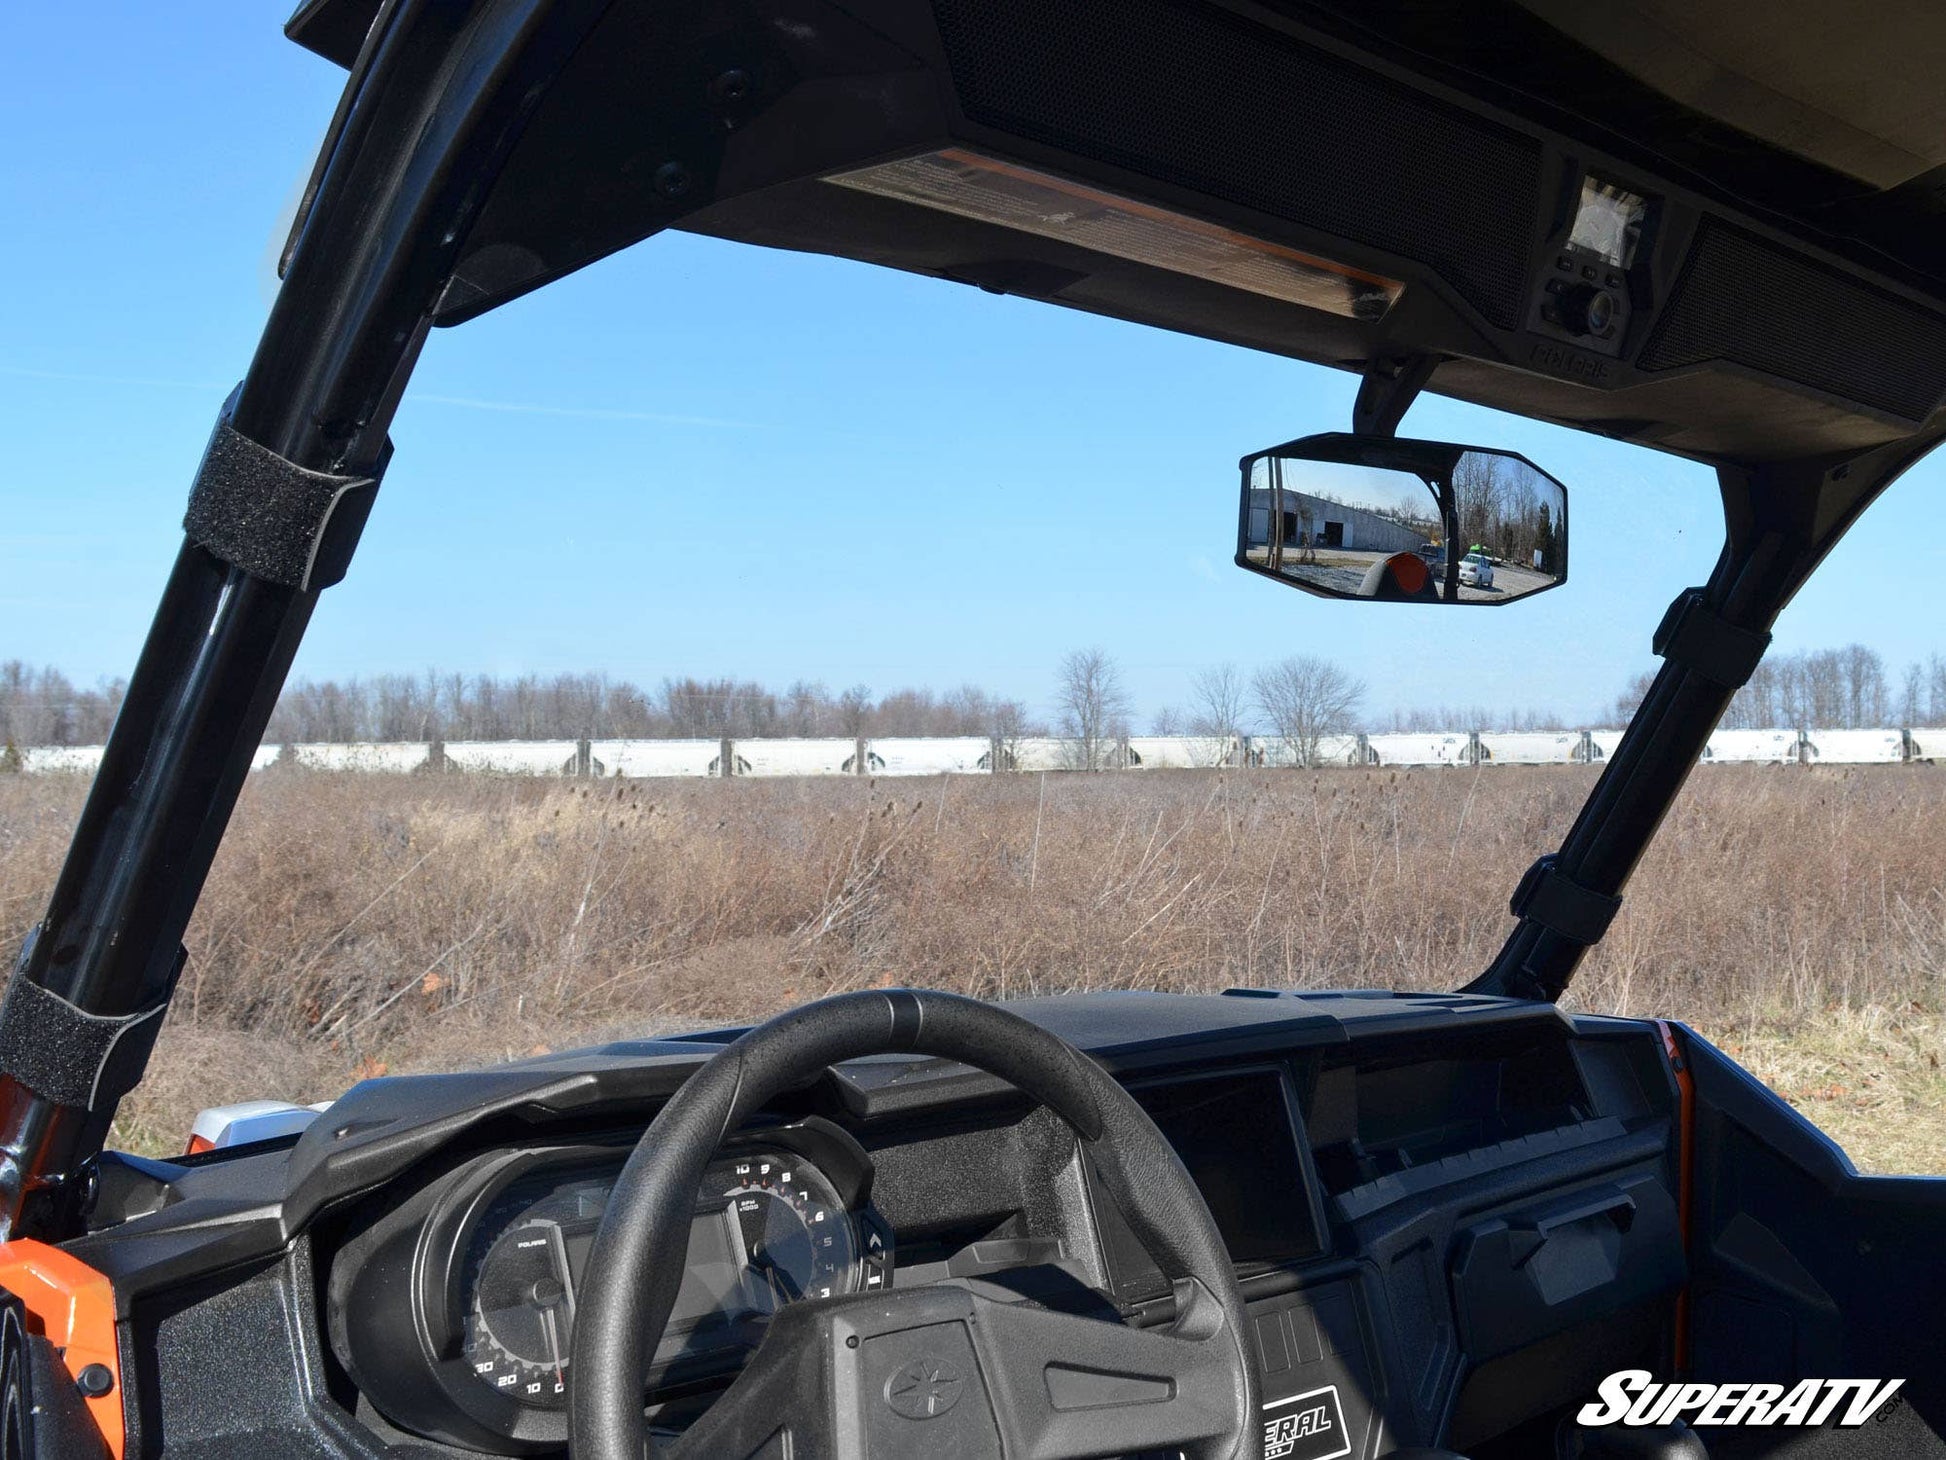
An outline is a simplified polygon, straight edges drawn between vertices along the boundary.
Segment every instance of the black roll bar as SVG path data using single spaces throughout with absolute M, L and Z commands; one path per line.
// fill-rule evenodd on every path
M 1754 668 L 1780 611 L 1863 510 L 1941 439 L 1937 429 L 1848 457 L 1718 469 L 1726 516 L 1726 543 L 1707 584 L 1677 597 L 1654 645 L 1664 662 L 1560 848 L 1528 872 L 1509 907 L 1518 922 L 1492 964 L 1463 992 L 1558 1000 L 1608 921 L 1582 930 L 1544 914 L 1535 895 L 1547 879 L 1561 879 L 1576 900 L 1618 903 L 1623 887 L 1668 812 L 1743 678 Z
M 316 546 L 328 570 L 292 584 L 255 576 L 190 536 L 180 550 L 45 916 L 28 937 L 12 978 L 35 987 L 0 1004 L 0 1048 L 68 1044 L 68 1061 L 9 1061 L 0 1075 L 0 1238 L 71 1236 L 85 1220 L 92 1172 L 122 1094 L 137 1081 L 181 963 L 180 941 L 320 590 L 344 572 L 371 501 L 334 514 Z M 374 25 L 352 74 L 254 361 L 226 411 L 227 425 L 284 470 L 377 481 L 388 455 L 387 430 L 461 246 L 526 120 L 609 0 L 391 0 Z

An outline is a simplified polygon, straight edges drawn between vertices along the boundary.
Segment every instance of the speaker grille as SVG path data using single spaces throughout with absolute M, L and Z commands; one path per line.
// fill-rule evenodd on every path
M 1514 328 L 1523 303 L 1540 181 L 1539 142 L 1412 92 L 1283 35 L 1190 0 L 935 0 L 935 11 L 962 108 L 977 122 L 1314 229 L 1418 260 L 1432 268 L 1497 327 Z
M 1652 372 L 1726 359 L 1913 422 L 1927 420 L 1946 393 L 1946 319 L 1718 220 L 1704 222 L 1676 287 L 1637 363 Z

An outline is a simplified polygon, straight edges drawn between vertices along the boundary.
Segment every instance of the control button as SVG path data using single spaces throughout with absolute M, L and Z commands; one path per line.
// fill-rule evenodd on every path
M 1313 1308 L 1300 1304 L 1287 1310 L 1286 1314 L 1294 1339 L 1293 1358 L 1298 1367 L 1317 1362 L 1324 1356 Z
M 1549 279 L 1545 285 L 1545 291 L 1550 294 L 1558 294 L 1566 291 L 1570 286 L 1567 281 L 1556 279 Z
M 1269 1373 L 1279 1372 L 1290 1367 L 1291 1361 L 1281 1314 L 1270 1314 L 1256 1319 L 1255 1324 L 1261 1358 L 1262 1372 Z
M 1587 280 L 1592 281 L 1597 278 L 1597 271 L 1593 265 L 1584 265 L 1581 270 L 1582 277 Z
M 1559 311 L 1562 327 L 1574 334 L 1601 334 L 1612 329 L 1616 307 L 1614 297 L 1590 283 L 1577 286 L 1562 298 Z
M 1572 272 L 1575 266 L 1573 258 L 1569 255 L 1563 254 L 1557 257 L 1556 268 L 1562 271 Z
M 1326 1355 L 1342 1356 L 1362 1349 L 1355 1310 L 1348 1292 L 1339 1291 L 1326 1294 L 1317 1301 L 1314 1310 Z

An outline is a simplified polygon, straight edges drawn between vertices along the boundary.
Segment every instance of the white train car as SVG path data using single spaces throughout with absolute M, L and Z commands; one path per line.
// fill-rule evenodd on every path
M 851 773 L 858 743 L 850 737 L 740 739 L 733 742 L 736 774 L 760 777 L 842 775 Z
M 1083 762 L 1081 742 L 1057 737 L 1023 737 L 1014 741 L 1009 748 L 1013 761 L 1012 769 L 1023 772 L 1063 771 L 1082 768 Z M 1112 747 L 1104 746 L 1103 753 L 1107 754 Z
M 1451 766 L 1466 765 L 1472 763 L 1472 738 L 1469 734 L 1418 732 L 1372 734 L 1365 739 L 1373 764 L 1389 766 Z
M 1574 763 L 1580 759 L 1583 741 L 1582 732 L 1480 732 L 1477 737 L 1481 763 L 1499 765 L 1562 765 Z
M 1774 764 L 1793 763 L 1799 761 L 1800 733 L 1793 729 L 1761 729 L 1757 730 L 1717 730 L 1711 734 L 1702 757 L 1705 763 L 1741 763 Z
M 1137 736 L 1127 739 L 1128 763 L 1131 768 L 1206 768 L 1234 764 L 1239 759 L 1236 737 L 1214 736 Z
M 1906 757 L 1906 739 L 1903 731 L 1896 729 L 1865 729 L 1861 730 L 1807 730 L 1804 737 L 1804 759 L 1810 763 L 1837 764 L 1877 764 L 1902 762 Z
M 577 772 L 578 744 L 574 741 L 508 741 L 476 742 L 450 741 L 443 746 L 448 768 L 459 771 L 501 775 L 572 776 Z
M 64 774 L 93 776 L 98 770 L 105 748 L 101 746 L 53 746 L 27 748 L 20 751 L 21 768 L 24 772 L 34 774 Z
M 432 745 L 425 743 L 389 743 L 351 742 L 347 743 L 294 743 L 285 747 L 291 761 L 303 769 L 320 771 L 402 774 L 420 770 L 428 764 Z
M 1911 759 L 1932 762 L 1946 762 L 1946 728 L 1915 728 L 1906 732 L 1909 738 Z
M 1272 768 L 1291 768 L 1300 765 L 1299 747 L 1282 736 L 1253 736 L 1248 738 L 1244 753 L 1247 764 Z M 1356 766 L 1360 758 L 1360 740 L 1356 735 L 1329 735 L 1319 737 L 1313 762 L 1320 767 Z
M 595 774 L 628 778 L 707 777 L 721 774 L 721 741 L 712 739 L 629 740 L 594 740 L 590 743 L 591 769 Z
M 868 769 L 890 776 L 911 776 L 984 773 L 991 770 L 992 741 L 980 736 L 957 737 L 900 737 L 874 738 L 868 745 Z

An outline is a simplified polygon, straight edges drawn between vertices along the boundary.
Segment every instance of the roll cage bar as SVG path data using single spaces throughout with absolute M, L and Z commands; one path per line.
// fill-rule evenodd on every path
M 182 935 L 319 593 L 344 575 L 391 452 L 386 433 L 428 332 L 684 217 L 739 187 L 723 168 L 719 140 L 796 82 L 734 23 L 705 24 L 718 7 L 698 1 L 685 62 L 698 86 L 638 75 L 637 89 L 659 101 L 643 125 L 679 140 L 616 149 L 612 160 L 632 177 L 627 196 L 509 197 L 510 175 L 532 193 L 534 138 L 562 125 L 548 100 L 595 32 L 634 0 L 384 0 L 363 40 L 285 257 L 284 281 L 248 371 L 224 408 L 194 489 L 182 543 L 45 916 L 26 936 L 0 1014 L 0 1236 L 67 1237 L 84 1227 L 99 1155 L 120 1097 L 138 1081 L 183 963 Z M 1622 888 L 1784 605 L 1862 509 L 1937 440 L 1925 428 L 1874 445 L 1764 463 L 1715 462 L 1725 509 L 1726 541 L 1708 582 L 1680 598 L 1656 638 L 1665 663 L 1562 845 L 1525 878 L 1512 904 L 1519 923 L 1472 991 L 1557 999 L 1617 905 Z M 1389 431 L 1431 371 L 1432 351 L 1376 349 L 1358 413 L 1365 428 Z M 468 250 L 482 220 L 520 218 L 525 201 L 578 238 L 567 265 L 536 270 L 513 243 Z M 291 23 L 345 43 L 359 31 L 336 0 L 314 0 Z M 810 140 L 800 166 L 813 173 L 833 165 Z

